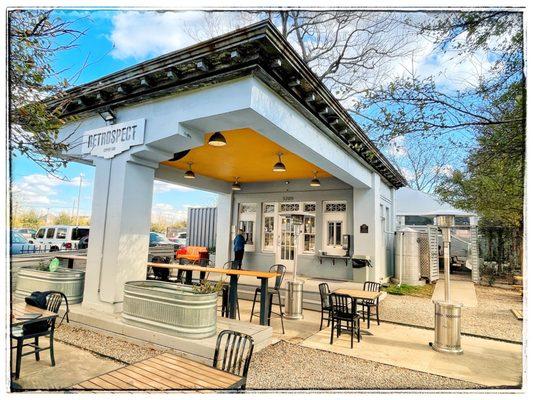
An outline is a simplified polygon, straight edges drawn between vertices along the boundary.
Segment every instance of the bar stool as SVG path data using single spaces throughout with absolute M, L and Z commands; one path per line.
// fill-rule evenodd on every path
M 229 284 L 225 282 L 222 291 L 222 305 L 220 308 L 222 317 L 228 317 L 229 315 Z M 233 265 L 234 265 L 234 261 L 227 261 L 222 267 L 222 269 L 232 269 Z M 238 319 L 240 320 L 240 313 L 239 300 L 237 295 L 237 303 L 236 303 Z
M 277 272 L 274 288 L 268 288 L 268 294 L 270 297 L 270 303 L 268 321 L 268 325 L 270 325 L 271 314 L 279 315 L 281 319 L 282 331 L 284 335 L 285 332 L 284 327 L 282 306 L 280 292 L 281 285 L 283 281 L 286 270 L 285 266 L 281 264 L 274 264 L 269 268 L 269 272 Z M 258 312 L 254 314 L 254 310 L 257 298 L 257 295 L 261 293 L 261 289 L 259 286 L 255 291 L 250 320 L 251 323 L 254 315 L 258 316 Z M 277 294 L 279 307 L 279 313 L 276 312 L 272 312 L 272 299 L 275 294 Z

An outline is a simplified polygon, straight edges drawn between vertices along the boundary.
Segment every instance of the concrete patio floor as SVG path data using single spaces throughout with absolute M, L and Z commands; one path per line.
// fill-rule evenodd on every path
M 21 371 L 20 378 L 14 382 L 19 385 L 24 389 L 33 390 L 44 389 L 42 390 L 59 389 L 64 389 L 95 376 L 114 370 L 123 366 L 123 364 L 107 358 L 95 356 L 91 352 L 56 341 L 54 342 L 56 364 L 53 368 L 50 364 L 49 351 L 41 352 L 41 361 L 35 361 L 34 357 L 30 355 L 22 358 Z M 47 339 L 42 339 L 44 345 L 48 345 Z M 14 359 L 12 363 L 14 370 Z
M 348 334 L 343 334 L 338 338 L 334 337 L 334 344 L 330 345 L 330 329 L 324 329 L 303 341 L 300 345 L 391 365 L 475 383 L 491 387 L 516 387 L 521 385 L 522 379 L 522 346 L 503 342 L 466 336 L 462 336 L 463 355 L 455 355 L 439 353 L 431 349 L 428 344 L 434 340 L 434 334 L 432 330 L 409 327 L 386 323 L 379 325 L 372 323 L 369 335 L 363 334 L 361 343 L 354 342 L 354 349 L 350 349 L 350 338 Z

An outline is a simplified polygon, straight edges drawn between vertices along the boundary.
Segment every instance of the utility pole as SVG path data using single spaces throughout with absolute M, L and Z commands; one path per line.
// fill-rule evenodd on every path
M 80 181 L 78 195 L 77 205 L 76 222 L 76 227 L 78 226 L 79 220 L 79 214 L 80 204 L 81 192 L 83 177 L 83 173 L 80 173 Z

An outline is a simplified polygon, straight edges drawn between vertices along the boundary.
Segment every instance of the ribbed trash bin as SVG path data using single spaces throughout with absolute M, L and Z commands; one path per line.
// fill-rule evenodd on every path
M 304 318 L 302 313 L 303 309 L 303 281 L 287 281 L 287 295 L 285 301 L 285 312 L 284 317 L 288 319 L 298 320 Z
M 443 301 L 434 301 L 435 307 L 435 338 L 432 344 L 432 348 L 437 351 L 454 354 L 462 354 L 463 350 L 461 347 L 461 310 L 462 304 L 455 304 Z

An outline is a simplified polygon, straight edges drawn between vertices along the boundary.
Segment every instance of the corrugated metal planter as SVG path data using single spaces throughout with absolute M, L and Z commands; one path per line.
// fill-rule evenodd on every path
M 132 281 L 125 284 L 123 310 L 122 315 L 125 322 L 129 324 L 179 337 L 194 339 L 201 339 L 216 335 L 217 301 L 217 293 L 201 294 L 193 293 L 192 288 L 188 286 L 156 281 Z
M 70 304 L 80 303 L 83 298 L 85 272 L 83 271 L 64 268 L 60 268 L 54 272 L 39 270 L 32 267 L 23 267 L 18 270 L 15 297 L 20 298 L 24 298 L 35 291 L 59 291 L 65 294 Z

